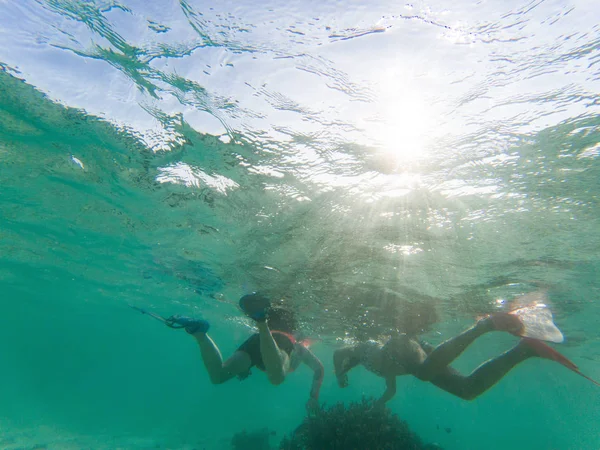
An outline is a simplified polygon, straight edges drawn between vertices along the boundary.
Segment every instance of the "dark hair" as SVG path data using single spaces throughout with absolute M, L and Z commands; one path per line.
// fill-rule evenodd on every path
M 272 305 L 267 311 L 267 315 L 269 327 L 271 330 L 282 331 L 288 333 L 294 333 L 298 328 L 298 320 L 294 311 L 286 306 L 278 305 Z

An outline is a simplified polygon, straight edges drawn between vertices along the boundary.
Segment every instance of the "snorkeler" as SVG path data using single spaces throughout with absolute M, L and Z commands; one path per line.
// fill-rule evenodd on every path
M 295 316 L 291 310 L 278 306 L 272 306 L 267 298 L 257 293 L 252 293 L 241 298 L 239 304 L 241 308 L 256 324 L 258 331 L 241 344 L 229 359 L 224 362 L 216 344 L 208 335 L 209 325 L 208 321 L 176 316 L 162 320 L 168 325 L 175 328 L 183 328 L 197 340 L 204 364 L 212 384 L 222 384 L 236 376 L 243 381 L 250 373 L 250 369 L 254 366 L 266 373 L 270 382 L 274 385 L 282 384 L 288 373 L 294 371 L 302 362 L 314 371 L 310 396 L 306 406 L 309 411 L 318 410 L 318 397 L 324 374 L 323 366 L 319 359 L 311 352 L 303 342 L 297 342 L 292 333 L 298 328 Z
M 348 386 L 348 371 L 361 364 L 369 371 L 385 379 L 387 388 L 381 398 L 376 402 L 375 407 L 382 407 L 396 394 L 396 376 L 411 375 L 428 382 L 464 400 L 473 400 L 491 388 L 513 368 L 520 363 L 532 357 L 541 357 L 556 361 L 596 384 L 600 384 L 581 373 L 575 364 L 540 340 L 529 337 L 522 317 L 511 313 L 495 313 L 479 321 L 473 326 L 457 336 L 446 341 L 436 347 L 418 341 L 414 333 L 394 336 L 384 344 L 371 340 L 357 345 L 336 350 L 334 354 L 334 367 L 338 385 L 343 388 Z M 482 364 L 469 375 L 464 375 L 449 366 L 475 339 L 491 331 L 504 331 L 521 337 L 521 341 L 514 347 L 501 355 Z M 543 331 L 550 331 L 549 340 L 562 342 L 562 334 L 550 320 L 543 324 Z

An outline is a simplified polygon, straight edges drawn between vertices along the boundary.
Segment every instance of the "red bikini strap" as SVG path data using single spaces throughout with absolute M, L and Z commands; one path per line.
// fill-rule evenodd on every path
M 291 334 L 281 331 L 276 330 L 272 330 L 272 333 L 275 333 L 286 336 L 293 344 L 296 344 L 297 342 L 296 338 Z

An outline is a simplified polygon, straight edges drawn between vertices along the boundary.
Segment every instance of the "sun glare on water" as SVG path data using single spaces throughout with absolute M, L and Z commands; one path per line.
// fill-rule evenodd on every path
M 379 86 L 379 99 L 376 111 L 372 119 L 364 121 L 363 126 L 368 139 L 375 147 L 379 156 L 386 160 L 389 172 L 405 172 L 409 166 L 414 166 L 428 157 L 436 130 L 432 128 L 436 112 L 419 90 L 388 76 L 381 79 Z

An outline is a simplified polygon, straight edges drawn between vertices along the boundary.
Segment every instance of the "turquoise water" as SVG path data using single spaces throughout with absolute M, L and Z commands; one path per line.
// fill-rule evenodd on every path
M 423 337 L 435 345 L 455 335 L 483 314 L 506 309 L 523 294 L 542 291 L 566 342 L 554 345 L 591 377 L 600 380 L 599 284 L 600 256 L 600 121 L 598 100 L 600 31 L 592 2 L 422 2 L 418 3 L 302 2 L 234 2 L 48 1 L 0 2 L 0 274 L 2 298 L 0 328 L 0 449 L 102 449 L 127 448 L 228 449 L 234 433 L 270 428 L 273 447 L 303 420 L 311 373 L 304 367 L 275 388 L 257 371 L 245 381 L 211 386 L 193 339 L 129 308 L 131 304 L 163 315 L 180 314 L 204 317 L 212 323 L 211 334 L 227 356 L 253 331 L 236 306 L 239 296 L 259 288 L 292 304 L 327 371 L 320 400 L 327 404 L 382 394 L 385 383 L 362 368 L 352 371 L 348 390 L 338 389 L 333 376 L 332 351 L 354 338 L 377 337 L 404 325 L 414 304 L 434 305 L 436 321 Z M 599 416 L 600 388 L 549 360 L 527 360 L 482 397 L 467 403 L 413 378 L 399 378 L 397 396 L 388 404 L 422 439 L 448 449 L 600 449 Z M 481 337 L 455 365 L 465 372 L 512 346 L 517 338 L 497 333 Z

